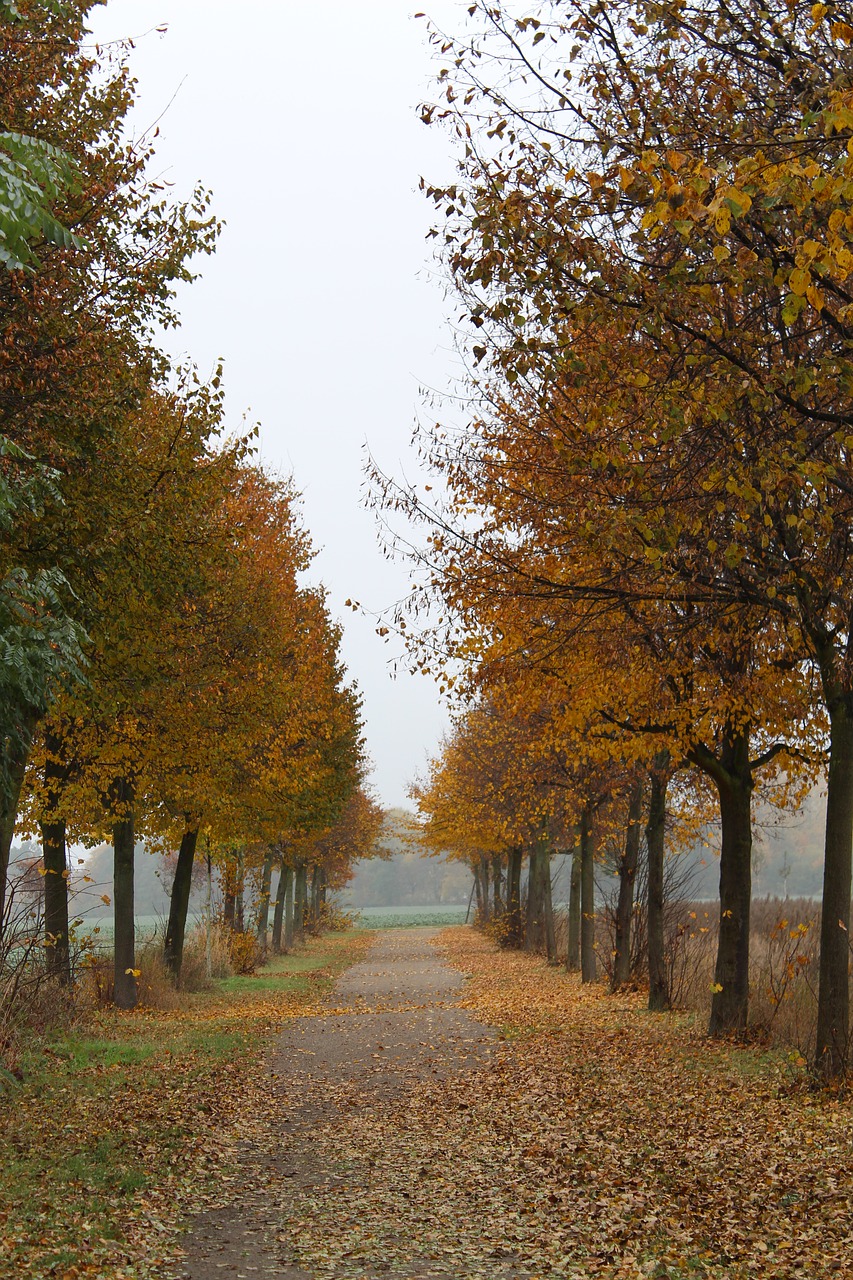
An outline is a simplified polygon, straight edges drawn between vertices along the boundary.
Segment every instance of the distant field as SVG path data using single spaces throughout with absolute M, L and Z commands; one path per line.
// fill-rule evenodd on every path
M 114 932 L 114 921 L 111 915 L 101 917 L 90 915 L 83 919 L 76 929 L 77 938 L 81 941 L 85 938 L 91 938 L 93 945 L 99 950 L 109 949 L 113 946 Z M 136 944 L 141 945 L 151 940 L 158 934 L 163 937 L 166 922 L 164 917 L 155 915 L 139 915 L 135 919 Z
M 392 907 L 365 907 L 353 912 L 358 927 L 374 929 L 427 926 L 444 926 L 464 923 L 466 915 L 466 907 L 457 905 L 436 905 L 412 905 Z
M 428 926 L 435 927 L 465 923 L 466 907 L 458 905 L 432 905 L 385 907 L 347 908 L 353 917 L 356 927 L 373 929 Z M 81 923 L 77 931 L 78 940 L 88 936 L 97 950 L 110 950 L 113 944 L 114 928 L 112 916 L 105 915 L 101 917 L 90 916 Z M 141 915 L 136 917 L 136 942 L 139 947 L 157 936 L 163 937 L 166 921 L 164 917 L 155 915 Z

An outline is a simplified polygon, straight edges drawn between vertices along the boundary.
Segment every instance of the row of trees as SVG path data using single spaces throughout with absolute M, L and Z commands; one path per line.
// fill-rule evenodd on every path
M 472 869 L 479 920 L 499 922 L 498 935 L 502 946 L 541 952 L 581 974 L 583 982 L 596 981 L 597 870 L 603 865 L 618 877 L 618 898 L 613 912 L 614 948 L 611 977 L 614 991 L 633 978 L 640 958 L 648 965 L 650 1010 L 659 1011 L 670 1007 L 669 971 L 664 924 L 666 856 L 695 841 L 713 811 L 706 789 L 677 772 L 666 750 L 648 759 L 619 757 L 610 738 L 598 756 L 588 742 L 573 741 L 567 749 L 565 731 L 554 725 L 551 710 L 541 702 L 531 713 L 525 694 L 516 706 L 492 690 L 489 697 L 458 716 L 426 779 L 413 789 L 423 820 L 423 839 L 449 847 Z M 570 854 L 568 925 L 565 954 L 558 957 L 552 889 L 552 857 Z M 633 934 L 642 841 L 646 858 L 646 955 L 639 957 Z
M 440 650 L 449 679 L 488 716 L 497 701 L 503 726 L 540 723 L 542 753 L 572 773 L 573 824 L 611 788 L 609 770 L 652 769 L 651 805 L 659 807 L 671 772 L 691 769 L 713 788 L 721 820 L 720 943 L 710 1026 L 715 1035 L 743 1029 L 747 1014 L 752 800 L 759 785 L 788 800 L 824 766 L 828 782 L 816 1067 L 829 1077 L 843 1072 L 849 1044 L 851 849 L 853 845 L 853 669 L 851 665 L 851 533 L 853 178 L 852 27 L 837 5 L 606 0 L 542 3 L 529 8 L 484 0 L 470 6 L 470 31 L 459 40 L 434 31 L 442 97 L 422 110 L 426 123 L 444 123 L 460 142 L 459 181 L 427 191 L 442 216 L 434 234 L 458 295 L 475 413 L 463 426 L 446 422 L 421 433 L 424 455 L 445 485 L 439 500 L 378 478 L 383 502 L 427 526 L 421 605 L 441 599 L 442 615 L 420 652 L 428 670 Z M 531 818 L 551 820 L 550 808 L 534 803 Z
M 286 863 L 293 847 L 296 867 L 334 861 L 332 845 L 357 810 L 369 832 L 373 805 L 362 792 L 365 764 L 358 693 L 345 680 L 339 636 L 321 589 L 303 585 L 312 555 L 294 489 L 253 462 L 252 433 L 225 438 L 220 373 L 203 382 L 191 368 L 172 367 L 155 344 L 157 330 L 176 323 L 175 286 L 193 279 L 193 258 L 213 251 L 219 228 L 201 188 L 182 203 L 148 175 L 152 140 L 130 141 L 126 121 L 135 91 L 120 47 L 100 50 L 86 39 L 91 0 L 64 0 L 0 12 L 0 91 L 6 132 L 0 139 L 0 227 L 6 270 L 0 274 L 0 638 L 4 656 L 0 686 L 0 924 L 9 922 L 8 857 L 15 827 L 40 835 L 44 855 L 45 923 L 49 967 L 65 982 L 69 976 L 67 842 L 111 839 L 115 856 L 115 1000 L 126 1008 L 136 1001 L 132 865 L 138 836 L 180 847 L 165 953 L 179 974 L 193 862 L 200 836 L 233 878 L 250 850 L 269 848 Z

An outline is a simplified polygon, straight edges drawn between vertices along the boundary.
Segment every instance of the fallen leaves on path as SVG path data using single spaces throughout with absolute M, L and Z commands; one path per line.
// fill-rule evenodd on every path
M 117 1280 L 162 1275 L 175 1252 L 180 1220 L 232 1196 L 239 1177 L 236 1153 L 266 1102 L 270 1037 L 291 1019 L 320 1008 L 332 974 L 324 968 L 310 969 L 311 957 L 333 955 L 335 973 L 360 958 L 371 941 L 369 935 L 352 932 L 338 939 L 309 942 L 302 988 L 267 991 L 262 970 L 256 985 L 248 981 L 238 994 L 192 996 L 174 1010 L 103 1011 L 44 1048 L 43 1058 L 34 1060 L 22 1085 L 0 1107 L 0 1277 Z
M 340 1115 L 317 1129 L 309 1145 L 317 1179 L 281 1204 L 283 1237 L 295 1242 L 298 1264 L 315 1277 L 379 1275 L 510 1277 L 712 1278 L 782 1280 L 853 1276 L 853 1127 L 850 1103 L 809 1091 L 779 1061 L 736 1046 L 708 1044 L 686 1018 L 647 1014 L 638 995 L 611 997 L 529 956 L 500 952 L 471 929 L 446 930 L 439 945 L 448 961 L 471 976 L 460 1005 L 505 1035 L 489 1063 L 454 1080 L 414 1082 L 402 1105 L 377 1106 L 369 1097 L 340 1096 Z

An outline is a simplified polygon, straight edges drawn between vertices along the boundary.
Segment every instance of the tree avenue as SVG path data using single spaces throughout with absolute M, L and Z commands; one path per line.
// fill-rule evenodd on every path
M 850 404 L 851 137 L 851 26 L 830 6 L 690 3 L 541 4 L 529 7 L 472 2 L 464 37 L 431 32 L 439 64 L 437 99 L 421 108 L 425 123 L 446 128 L 458 142 L 458 180 L 426 191 L 440 214 L 434 237 L 460 302 L 474 414 L 466 425 L 421 431 L 423 456 L 445 485 L 438 503 L 377 475 L 378 502 L 406 512 L 424 529 L 420 599 L 440 598 L 442 621 L 417 652 L 428 669 L 443 647 L 447 683 L 465 693 L 484 686 L 494 655 L 517 666 L 533 697 L 561 677 L 575 711 L 562 750 L 596 741 L 615 762 L 639 760 L 662 782 L 673 770 L 700 769 L 713 784 L 722 824 L 720 939 L 710 1025 L 713 1034 L 743 1030 L 747 1018 L 751 797 L 763 777 L 784 805 L 825 767 L 828 785 L 815 1069 L 829 1078 L 843 1074 L 848 1055 L 853 777 L 849 666 Z
M 298 516 L 296 488 L 257 465 L 251 433 L 227 435 L 220 371 L 204 382 L 192 367 L 171 364 L 155 342 L 156 330 L 176 324 L 175 288 L 194 277 L 194 258 L 214 250 L 219 228 L 200 187 L 187 202 L 174 201 L 151 175 L 152 139 L 131 140 L 126 121 L 135 96 L 125 46 L 96 47 L 87 29 L 91 0 L 54 0 L 0 9 L 0 89 L 4 110 L 0 149 L 0 588 L 2 750 L 0 754 L 0 954 L 13 958 L 32 945 L 32 911 L 22 902 L 9 855 L 15 829 L 41 841 L 43 970 L 67 988 L 81 976 L 70 889 L 69 846 L 110 841 L 114 851 L 114 965 L 104 990 L 123 1009 L 139 1000 L 134 901 L 134 862 L 139 842 L 177 855 L 163 954 L 167 970 L 180 982 L 192 882 L 198 861 L 221 880 L 235 967 L 250 966 L 267 947 L 266 927 L 245 921 L 245 893 L 256 880 L 257 911 L 268 910 L 273 864 L 293 874 L 298 891 L 287 912 L 289 939 L 326 921 L 325 888 L 347 880 L 350 863 L 373 845 L 379 811 L 366 790 L 360 699 L 340 659 L 340 629 L 330 615 L 322 587 L 305 585 L 314 552 Z M 214 914 L 208 902 L 208 969 Z

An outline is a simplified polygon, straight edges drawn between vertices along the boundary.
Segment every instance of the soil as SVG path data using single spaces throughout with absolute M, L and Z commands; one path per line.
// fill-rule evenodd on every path
M 396 1195 L 401 1209 L 412 1197 L 406 1184 L 395 1187 L 385 1169 L 380 1192 L 371 1199 L 370 1186 L 378 1178 L 376 1145 L 370 1139 L 387 1127 L 389 1112 L 416 1113 L 424 1095 L 488 1065 L 497 1033 L 456 1006 L 465 979 L 441 960 L 429 941 L 438 931 L 411 927 L 381 933 L 365 961 L 352 967 L 336 984 L 326 1012 L 294 1020 L 278 1041 L 272 1060 L 268 1111 L 260 1130 L 243 1144 L 231 1203 L 198 1216 L 185 1242 L 184 1280 L 217 1280 L 271 1276 L 284 1280 L 314 1280 L 338 1277 L 454 1276 L 441 1260 L 442 1244 L 432 1235 L 429 1256 L 423 1257 L 423 1240 L 397 1241 L 393 1263 L 381 1241 L 388 1233 Z M 342 1260 L 339 1247 L 322 1262 L 322 1224 L 334 1221 L 339 1198 L 343 1225 L 349 1208 L 361 1242 L 357 1257 Z M 384 1219 L 373 1231 L 368 1220 L 373 1211 Z M 374 1257 L 363 1241 L 377 1240 Z M 514 1265 L 499 1274 L 519 1275 Z M 411 1169 L 413 1152 L 407 1151 L 406 1166 Z M 306 1271 L 305 1253 L 315 1260 Z

